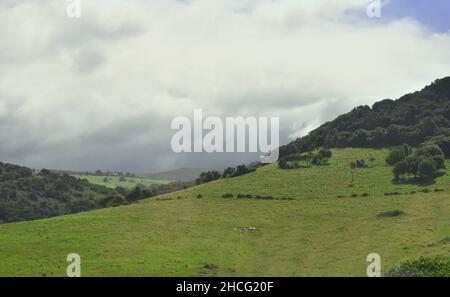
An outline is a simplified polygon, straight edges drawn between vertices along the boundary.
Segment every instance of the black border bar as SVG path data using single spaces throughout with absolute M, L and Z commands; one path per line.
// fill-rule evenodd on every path
M 143 292 L 142 296 L 153 296 L 153 294 L 159 294 L 179 296 L 280 296 L 310 296 L 323 293 L 341 294 L 362 296 L 375 294 L 382 296 L 397 291 L 403 295 L 409 293 L 418 293 L 422 291 L 428 295 L 433 292 L 447 292 L 450 288 L 450 278 L 300 278 L 292 277 L 282 278 L 278 277 L 256 278 L 252 277 L 248 278 L 235 277 L 231 278 L 211 277 L 158 277 L 150 278 L 146 277 L 140 278 L 92 278 L 88 277 L 78 278 L 0 278 L 0 292 L 19 293 L 24 290 L 41 294 L 63 296 L 69 294 L 91 293 L 102 294 L 116 293 L 127 294 L 131 292 Z M 189 285 L 197 284 L 196 289 L 205 289 L 204 285 L 210 285 L 207 295 L 204 291 L 189 291 Z M 184 291 L 178 291 L 181 287 Z

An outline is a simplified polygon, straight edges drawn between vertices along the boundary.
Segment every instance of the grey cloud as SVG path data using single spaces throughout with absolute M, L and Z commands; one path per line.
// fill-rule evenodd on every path
M 83 50 L 79 52 L 74 55 L 74 63 L 80 72 L 89 72 L 93 70 L 98 67 L 105 62 L 105 58 L 100 52 L 93 50 L 88 50 Z
M 450 37 L 445 34 L 436 35 L 410 20 L 396 20 L 382 24 L 365 19 L 345 18 L 348 10 L 362 9 L 360 0 L 331 1 L 327 0 L 241 1 L 218 0 L 176 1 L 159 0 L 149 1 L 130 0 L 125 2 L 108 0 L 84 1 L 82 19 L 75 20 L 65 17 L 65 1 L 4 1 L 0 2 L 0 136 L 0 160 L 41 168 L 54 168 L 122 170 L 141 172 L 186 167 L 217 168 L 258 159 L 257 154 L 174 154 L 169 147 L 174 131 L 170 130 L 170 121 L 176 116 L 192 117 L 193 108 L 202 108 L 205 114 L 217 116 L 280 116 L 281 143 L 301 135 L 359 104 L 369 104 L 386 97 L 394 98 L 419 88 L 439 77 L 448 75 L 450 60 Z

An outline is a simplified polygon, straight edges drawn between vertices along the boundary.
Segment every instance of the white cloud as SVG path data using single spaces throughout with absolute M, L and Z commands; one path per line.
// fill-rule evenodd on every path
M 170 150 L 170 121 L 174 116 L 191 115 L 194 108 L 203 108 L 206 113 L 222 116 L 253 115 L 280 115 L 284 138 L 297 136 L 359 104 L 369 104 L 387 97 L 393 98 L 422 87 L 434 79 L 448 75 L 450 60 L 450 36 L 427 31 L 415 20 L 405 19 L 384 23 L 372 19 L 350 16 L 349 10 L 365 11 L 367 2 L 363 0 L 333 1 L 266 0 L 126 1 L 111 0 L 83 1 L 82 19 L 68 19 L 65 14 L 65 0 L 42 1 L 0 1 L 0 137 L 5 140 L 0 147 L 2 159 L 32 166 L 119 169 L 146 171 L 167 167 L 192 166 L 203 157 L 190 155 L 176 156 Z M 221 156 L 219 161 L 209 156 L 208 160 L 213 166 L 230 163 L 236 156 Z

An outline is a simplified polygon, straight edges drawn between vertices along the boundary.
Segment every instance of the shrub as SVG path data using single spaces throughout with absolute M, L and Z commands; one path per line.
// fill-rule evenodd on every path
M 320 149 L 316 154 L 312 153 L 314 154 L 310 155 L 311 159 L 311 163 L 315 165 L 321 165 L 327 162 L 330 157 L 331 159 L 332 154 L 331 150 L 327 149 Z
M 399 180 L 403 175 L 412 175 L 416 178 L 425 179 L 433 178 L 440 169 L 445 167 L 445 163 L 444 154 L 440 148 L 440 147 L 434 144 L 428 144 L 426 145 L 422 145 L 413 155 L 406 155 L 410 152 L 410 148 L 406 149 L 397 148 L 391 151 L 385 162 L 391 165 L 394 165 L 393 172 L 395 180 Z
M 401 161 L 394 165 L 393 172 L 395 180 L 399 180 L 400 179 L 402 175 L 408 174 L 408 163 L 405 160 Z
M 418 172 L 418 176 L 421 178 L 432 178 L 436 174 L 438 169 L 435 162 L 434 163 L 433 159 L 427 158 L 423 159 L 419 162 Z
M 402 263 L 397 267 L 392 268 L 387 272 L 385 276 L 390 277 L 448 277 L 450 274 L 450 260 L 444 260 L 436 258 L 424 258 L 422 257 L 417 260 L 409 261 Z
M 280 199 L 282 200 L 286 200 L 291 201 L 296 199 L 289 197 L 284 197 Z
M 441 169 L 445 167 L 445 160 L 443 156 L 437 155 L 435 156 L 432 157 L 432 158 L 436 165 L 437 169 Z
M 125 196 L 126 200 L 132 202 L 139 200 L 143 198 L 144 198 L 141 189 L 139 187 L 135 187 L 132 191 Z
M 279 168 L 284 169 L 293 169 L 302 167 L 299 162 L 305 162 L 307 167 L 311 164 L 317 165 L 321 165 L 327 162 L 329 158 L 331 158 L 332 154 L 331 150 L 327 149 L 321 149 L 316 153 L 309 151 L 308 153 L 288 155 L 282 158 L 278 162 Z
M 429 144 L 422 146 L 417 150 L 416 155 L 419 156 L 431 157 L 436 156 L 444 156 L 444 154 L 441 148 L 438 146 L 434 144 Z
M 396 148 L 398 149 L 393 149 L 389 154 L 386 159 L 386 163 L 392 166 L 404 160 L 405 160 L 406 156 L 404 150 L 402 149 L 400 149 Z
M 356 162 L 356 166 L 359 168 L 366 168 L 367 166 L 365 162 L 365 160 L 361 159 L 363 160 L 357 160 Z
M 250 172 L 250 171 L 247 167 L 246 165 L 240 165 L 236 167 L 236 169 L 232 175 L 232 177 L 236 177 L 244 175 Z
M 414 175 L 412 176 L 416 177 L 418 173 L 419 160 L 420 161 L 418 157 L 414 155 L 411 155 L 406 158 L 406 162 L 408 167 L 408 173 Z
M 242 198 L 246 198 L 250 199 L 253 198 L 253 195 L 247 194 L 239 194 L 238 193 L 237 198 L 244 199 Z
M 407 144 L 403 143 L 405 144 L 400 145 L 399 148 L 400 150 L 401 148 L 404 152 L 405 156 L 407 156 L 411 154 L 412 152 L 412 151 L 411 147 Z
M 358 168 L 366 168 L 368 167 L 365 161 L 365 160 L 361 159 L 363 160 L 359 160 L 353 161 L 350 163 L 350 167 L 353 169 Z
M 233 194 L 225 194 L 221 197 L 226 198 L 233 198 L 234 197 Z
M 225 169 L 222 175 L 222 178 L 229 178 L 233 177 L 233 176 L 235 172 L 235 168 L 229 167 Z
M 137 187 L 138 187 L 142 190 L 146 189 L 147 188 L 144 184 L 140 183 L 138 183 L 134 186 Z M 131 183 L 131 180 L 130 181 Z
M 203 195 L 202 194 L 198 194 L 197 197 L 197 199 L 199 199 L 203 198 Z
M 318 154 L 324 159 L 328 159 L 332 157 L 332 153 L 331 150 L 327 149 L 321 149 Z
M 98 202 L 101 207 L 115 207 L 121 205 L 127 204 L 127 202 L 123 197 L 117 196 L 111 196 L 103 198 Z
M 272 200 L 275 199 L 271 196 L 256 196 L 256 199 L 265 200 Z
M 404 214 L 404 212 L 399 210 L 392 210 L 394 211 L 389 211 L 381 213 L 380 213 L 376 216 L 379 218 L 383 218 L 396 217 L 400 216 Z
M 211 182 L 217 180 L 222 176 L 219 172 L 215 171 L 210 171 L 206 172 L 202 172 L 199 177 L 199 178 L 196 179 L 196 183 L 199 184 Z
M 127 191 L 125 188 L 119 186 L 118 185 L 115 189 L 116 192 L 122 195 L 126 195 Z
M 450 158 L 450 136 L 447 136 L 442 135 L 434 137 L 430 140 L 430 143 L 436 144 L 443 152 L 446 158 Z
M 155 189 L 143 189 L 142 192 L 142 196 L 143 198 L 147 198 L 157 196 L 157 193 Z

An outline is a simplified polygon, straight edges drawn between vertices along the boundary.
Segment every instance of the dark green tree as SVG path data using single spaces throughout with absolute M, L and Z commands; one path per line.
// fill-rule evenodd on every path
M 406 156 L 404 150 L 402 149 L 397 148 L 392 150 L 391 151 L 387 157 L 386 159 L 386 163 L 392 166 L 404 160 L 405 160 Z
M 228 178 L 232 177 L 235 172 L 235 168 L 229 167 L 225 169 L 222 175 L 222 178 Z
M 435 163 L 432 159 L 428 158 L 422 158 L 419 164 L 418 170 L 418 174 L 419 178 L 424 178 L 422 179 L 430 178 L 434 177 L 437 171 L 437 167 Z
M 404 161 L 399 162 L 394 166 L 393 170 L 394 178 L 398 181 L 404 175 L 408 174 L 408 164 L 406 160 L 402 160 Z
M 236 168 L 235 173 L 234 171 L 233 177 L 241 176 L 246 174 L 250 172 L 250 171 L 247 167 L 246 165 L 238 165 Z
M 130 202 L 134 202 L 139 200 L 143 198 L 143 195 L 142 191 L 139 187 L 135 187 L 132 191 L 125 196 L 126 200 Z

